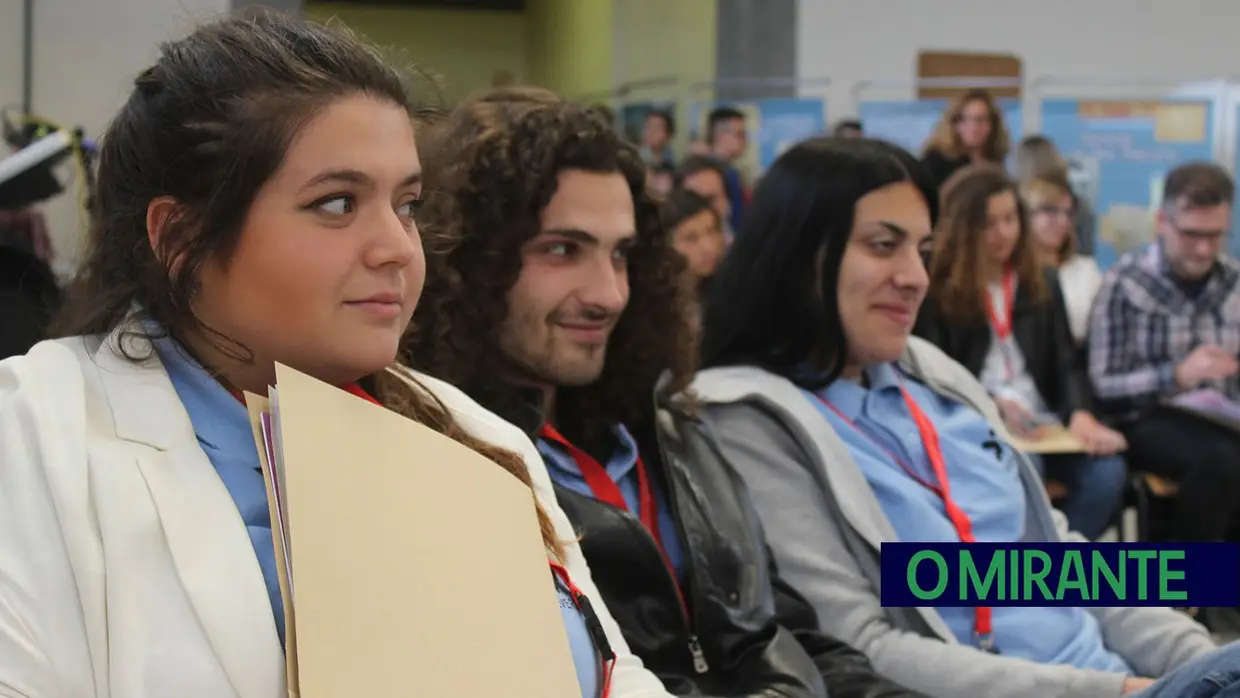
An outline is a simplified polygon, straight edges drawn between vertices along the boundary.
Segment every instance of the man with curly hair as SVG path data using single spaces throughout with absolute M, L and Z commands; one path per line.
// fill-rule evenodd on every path
M 427 199 L 418 216 L 429 264 L 428 280 L 406 346 L 413 366 L 451 382 L 531 434 L 548 465 L 561 504 L 574 524 L 597 585 L 632 649 L 676 696 L 909 696 L 914 694 L 877 676 L 859 652 L 820 633 L 812 608 L 778 577 L 753 510 L 730 467 L 708 448 L 688 405 L 669 399 L 689 384 L 696 362 L 690 293 L 681 260 L 670 245 L 655 202 L 646 192 L 642 158 L 598 114 L 541 90 L 509 89 L 485 93 L 462 104 L 427 134 Z

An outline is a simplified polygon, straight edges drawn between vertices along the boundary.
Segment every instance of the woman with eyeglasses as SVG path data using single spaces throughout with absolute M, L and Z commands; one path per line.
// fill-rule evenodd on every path
M 1069 327 L 1077 347 L 1083 346 L 1087 336 L 1090 308 L 1102 281 L 1101 271 L 1094 258 L 1078 252 L 1078 236 L 1073 232 L 1076 211 L 1075 198 L 1066 179 L 1045 175 L 1020 184 L 1020 194 L 1028 213 L 1028 224 L 1036 256 L 1044 265 L 1056 269 L 1066 307 Z

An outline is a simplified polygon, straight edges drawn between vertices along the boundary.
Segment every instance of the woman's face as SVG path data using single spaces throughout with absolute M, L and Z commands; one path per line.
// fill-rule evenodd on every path
M 907 182 L 890 185 L 861 197 L 855 208 L 853 228 L 839 268 L 838 297 L 840 317 L 848 347 L 847 364 L 857 367 L 897 360 L 902 353 L 928 286 L 928 276 L 921 254 L 929 243 L 932 228 L 926 200 L 915 186 Z
M 967 149 L 976 150 L 984 147 L 991 133 L 992 125 L 992 116 L 989 107 L 985 101 L 976 99 L 970 101 L 963 106 L 957 119 L 956 130 L 962 144 Z
M 1074 211 L 1072 199 L 1066 192 L 1044 197 L 1040 202 L 1034 201 L 1030 213 L 1031 231 L 1039 248 L 1058 253 L 1073 232 L 1073 222 L 1072 218 Z
M 1012 256 L 1020 237 L 1022 224 L 1017 198 L 1014 192 L 1008 190 L 992 196 L 987 200 L 987 216 L 986 227 L 982 235 L 983 257 L 989 265 L 1000 267 L 1008 263 Z
M 712 210 L 703 210 L 681 222 L 673 232 L 673 248 L 686 259 L 689 273 L 699 280 L 713 275 L 723 255 L 725 244 L 717 215 Z
M 425 274 L 425 261 L 413 215 L 421 190 L 421 169 L 410 120 L 403 108 L 365 96 L 341 98 L 320 112 L 296 134 L 279 168 L 258 193 L 246 217 L 234 254 L 227 261 L 214 259 L 204 268 L 199 292 L 194 296 L 194 310 L 206 325 L 242 343 L 254 353 L 256 372 L 272 371 L 271 363 L 279 361 L 335 385 L 350 382 L 391 364 L 421 292 Z

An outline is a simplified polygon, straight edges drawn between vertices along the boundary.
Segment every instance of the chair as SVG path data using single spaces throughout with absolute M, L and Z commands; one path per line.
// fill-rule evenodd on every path
M 1169 504 L 1178 492 L 1178 484 L 1165 478 L 1146 472 L 1134 472 L 1130 477 L 1125 496 L 1125 508 L 1132 505 L 1137 513 L 1137 520 L 1134 541 L 1149 541 L 1153 537 L 1151 509 L 1158 504 Z M 1121 514 L 1120 530 L 1122 539 L 1128 540 L 1127 532 L 1123 526 Z

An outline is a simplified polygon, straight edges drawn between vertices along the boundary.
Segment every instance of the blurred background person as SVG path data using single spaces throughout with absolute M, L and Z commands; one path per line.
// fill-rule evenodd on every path
M 987 163 L 1001 165 L 1007 157 L 1010 146 L 1010 137 L 1001 112 L 991 94 L 984 90 L 969 90 L 953 101 L 944 112 L 930 139 L 924 147 L 922 161 L 940 187 L 956 171 L 970 164 Z
M 649 167 L 647 171 L 647 185 L 651 193 L 658 198 L 664 198 L 668 196 L 675 186 L 676 178 L 676 172 L 674 167 L 669 164 L 662 164 L 653 167 Z
M 1049 173 L 1024 180 L 1020 185 L 1020 193 L 1028 215 L 1028 224 L 1035 252 L 1042 263 L 1056 270 L 1066 306 L 1069 326 L 1077 346 L 1083 348 L 1087 335 L 1090 309 L 1102 281 L 1101 271 L 1093 257 L 1077 252 L 1079 237 L 1075 234 L 1076 208 L 1077 199 L 1073 196 L 1068 181 L 1059 173 Z
M 849 138 L 859 138 L 865 135 L 862 122 L 858 119 L 844 119 L 836 123 L 832 130 L 832 135 L 836 137 Z
M 675 126 L 673 117 L 669 112 L 656 110 L 649 113 L 643 123 L 641 138 L 640 153 L 647 166 L 652 168 L 661 167 L 670 167 L 674 165 L 675 157 L 671 144 L 675 134 Z
M 742 175 L 735 163 L 744 156 L 749 146 L 749 137 L 745 113 L 734 107 L 724 106 L 712 109 L 707 118 L 706 133 L 710 154 L 721 164 L 730 210 L 725 216 L 728 220 L 732 230 L 738 229 L 741 221 L 745 204 L 748 198 L 748 191 Z
M 1083 255 L 1093 255 L 1095 246 L 1096 220 L 1094 211 L 1088 200 L 1076 194 L 1071 183 L 1071 173 L 1069 163 L 1050 139 L 1041 135 L 1030 135 L 1021 140 L 1014 153 L 1014 168 L 1017 181 L 1022 185 L 1036 179 L 1061 179 L 1067 182 L 1073 205 L 1073 233 L 1076 238 L 1075 251 Z
M 697 298 L 702 298 L 723 256 L 726 246 L 722 230 L 722 219 L 707 199 L 693 191 L 685 189 L 676 189 L 668 198 L 663 207 L 664 223 L 670 232 L 672 246 L 686 261 L 689 280 Z

